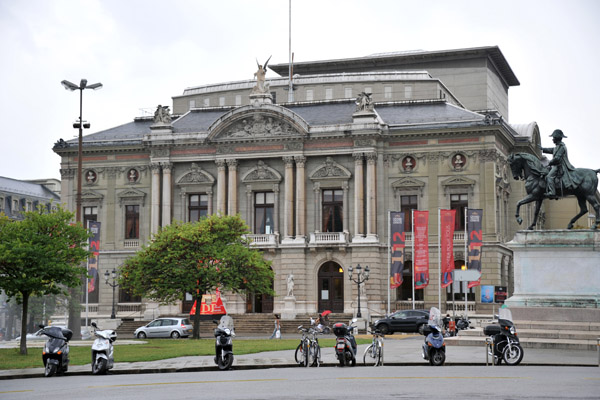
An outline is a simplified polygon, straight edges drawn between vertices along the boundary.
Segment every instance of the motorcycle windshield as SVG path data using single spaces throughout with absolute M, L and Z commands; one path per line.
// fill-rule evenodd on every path
M 65 341 L 66 339 L 61 328 L 59 327 L 45 327 L 43 331 L 44 334 L 52 339 L 57 339 Z
M 507 320 L 511 322 L 513 322 L 513 319 L 512 314 L 509 308 L 505 307 L 501 307 L 499 311 L 499 314 L 498 318 L 503 320 Z
M 442 326 L 441 313 L 439 309 L 435 307 L 431 307 L 429 317 L 428 324 L 431 326 Z
M 233 330 L 234 326 L 234 323 L 233 318 L 227 315 L 225 315 L 221 317 L 218 327 L 220 329 L 228 329 Z
M 48 341 L 46 345 L 47 348 L 50 353 L 54 353 L 59 350 L 60 350 L 63 345 L 64 345 L 65 341 L 64 339 L 53 338 L 51 337 Z

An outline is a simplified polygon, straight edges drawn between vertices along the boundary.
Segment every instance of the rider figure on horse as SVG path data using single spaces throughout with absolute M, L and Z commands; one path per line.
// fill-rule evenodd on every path
M 549 162 L 550 170 L 546 177 L 547 188 L 546 192 L 546 196 L 550 198 L 557 198 L 555 186 L 555 178 L 562 175 L 562 183 L 565 188 L 574 188 L 580 183 L 581 179 L 578 175 L 572 173 L 575 169 L 568 159 L 566 146 L 561 140 L 566 137 L 561 130 L 557 129 L 550 135 L 553 139 L 555 147 L 551 148 L 544 148 L 539 146 L 543 153 L 548 153 L 553 155 L 553 159 Z

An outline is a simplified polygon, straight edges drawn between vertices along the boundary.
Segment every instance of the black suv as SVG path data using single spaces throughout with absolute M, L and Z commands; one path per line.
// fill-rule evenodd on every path
M 390 334 L 396 332 L 409 332 L 422 333 L 422 327 L 428 323 L 429 315 L 429 311 L 425 310 L 400 310 L 390 315 L 389 317 L 381 319 L 375 321 L 375 328 L 379 330 L 384 334 Z

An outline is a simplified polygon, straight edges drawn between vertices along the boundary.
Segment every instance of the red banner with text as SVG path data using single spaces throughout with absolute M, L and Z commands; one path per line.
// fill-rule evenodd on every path
M 429 211 L 417 211 L 413 211 L 414 251 L 414 275 L 415 289 L 421 289 L 427 286 L 429 282 L 429 252 L 428 235 Z
M 404 266 L 405 239 L 404 224 L 404 220 L 405 216 L 403 212 L 390 212 L 390 249 L 391 253 L 390 280 L 390 289 L 396 289 L 401 285 L 403 280 L 402 273 Z
M 441 266 L 442 280 L 441 287 L 444 288 L 448 287 L 453 281 L 452 273 L 454 269 L 453 244 L 454 228 L 455 224 L 456 210 L 440 210 L 440 240 L 441 262 Z

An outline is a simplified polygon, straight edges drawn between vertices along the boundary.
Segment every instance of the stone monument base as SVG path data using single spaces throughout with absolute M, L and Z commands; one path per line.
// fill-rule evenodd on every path
M 294 320 L 297 314 L 296 307 L 296 300 L 295 296 L 286 296 L 284 299 L 284 306 L 282 311 L 281 312 L 281 319 L 284 320 Z
M 518 231 L 513 240 L 507 244 L 514 252 L 514 294 L 504 303 L 510 307 L 540 307 L 585 308 L 599 308 L 600 302 L 600 231 L 590 230 L 547 230 L 543 231 Z

